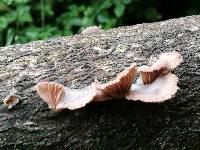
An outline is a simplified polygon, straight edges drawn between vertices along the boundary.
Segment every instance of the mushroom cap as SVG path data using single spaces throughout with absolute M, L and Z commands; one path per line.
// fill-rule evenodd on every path
M 10 109 L 14 106 L 19 102 L 19 97 L 18 96 L 14 94 L 12 94 L 8 95 L 3 101 L 4 105 L 5 106 L 9 107 L 7 108 Z
M 123 71 L 117 75 L 116 79 L 108 82 L 104 84 L 100 84 L 99 82 L 96 82 L 96 88 L 102 92 L 102 94 L 108 97 L 114 98 L 118 99 L 125 98 L 125 94 L 131 89 L 132 83 L 135 78 L 137 69 L 136 68 L 136 64 L 132 64 L 131 66 L 127 68 Z
M 138 72 L 139 72 L 143 81 L 143 84 L 150 84 L 154 81 L 155 81 L 157 77 L 162 76 L 166 74 L 171 70 L 177 67 L 183 60 L 181 54 L 180 54 L 177 52 L 168 52 L 166 53 L 162 53 L 159 57 L 159 58 L 156 62 L 151 65 L 153 66 L 147 66 L 145 65 L 138 68 Z
M 57 106 L 60 101 L 64 96 L 64 86 L 60 84 L 52 82 L 39 82 L 35 87 L 35 88 L 37 91 L 37 92 L 42 99 L 49 105 L 49 108 L 57 110 Z
M 168 99 L 173 97 L 179 88 L 177 87 L 178 79 L 175 74 L 169 73 L 167 75 L 158 77 L 153 83 L 146 85 L 142 85 L 134 84 L 129 92 L 126 96 L 127 99 L 130 100 L 139 100 L 145 102 L 149 102 L 153 103 L 162 102 Z
M 101 29 L 97 26 L 91 26 L 86 28 L 80 33 L 83 34 L 88 34 L 95 33 L 101 31 Z
M 56 110 L 54 111 L 65 109 L 67 108 L 73 110 L 73 109 L 77 109 L 83 107 L 88 103 L 93 100 L 95 95 L 96 95 L 96 90 L 94 87 L 90 86 L 80 89 L 72 89 L 65 87 L 62 85 L 57 83 L 51 82 L 39 82 L 35 87 L 37 91 L 40 96 L 49 106 L 49 108 Z
M 67 108 L 71 110 L 77 109 L 83 107 L 90 102 L 93 101 L 94 98 L 97 94 L 97 90 L 92 86 L 87 86 L 87 87 L 79 89 L 71 89 L 67 87 L 66 86 L 64 90 L 65 95 L 64 96 L 58 104 L 57 107 L 57 109 L 65 109 Z

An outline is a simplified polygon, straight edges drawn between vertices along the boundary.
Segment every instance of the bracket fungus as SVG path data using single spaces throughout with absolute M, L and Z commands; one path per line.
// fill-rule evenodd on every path
M 56 111 L 62 110 L 67 108 L 71 110 L 77 109 L 83 107 L 88 103 L 92 101 L 102 101 L 109 100 L 115 98 L 124 98 L 126 93 L 130 90 L 132 82 L 136 73 L 136 68 L 135 64 L 133 64 L 118 75 L 116 79 L 105 84 L 101 84 L 97 81 L 96 81 L 89 86 L 86 87 L 81 89 L 71 89 L 60 84 L 52 82 L 40 82 L 34 87 L 42 99 L 48 104 L 50 108 Z
M 178 88 L 177 84 L 178 82 L 178 78 L 177 76 L 169 72 L 178 66 L 183 60 L 181 55 L 177 52 L 167 52 L 169 53 L 164 53 L 160 55 L 158 60 L 150 66 L 142 66 L 138 68 L 138 73 L 140 74 L 140 78 L 137 80 L 143 82 L 141 83 L 138 82 L 132 86 L 130 91 L 129 92 L 125 97 L 129 100 L 140 100 L 144 102 L 161 102 L 166 100 L 170 98 L 177 92 Z
M 127 68 L 123 71 L 117 75 L 116 79 L 108 82 L 104 84 L 100 84 L 97 80 L 95 83 L 95 88 L 101 93 L 95 97 L 97 98 L 93 100 L 96 101 L 101 101 L 105 99 L 105 100 L 110 99 L 124 99 L 126 94 L 128 93 L 131 88 L 133 80 L 135 79 L 135 76 L 137 71 L 136 64 L 132 64 L 131 66 Z M 98 96 L 103 97 L 104 97 L 104 99 L 98 98 Z
M 90 26 L 86 28 L 80 33 L 85 35 L 88 34 L 96 33 L 102 30 L 101 29 L 101 28 L 97 26 Z
M 137 68 L 136 64 L 133 64 L 117 75 L 116 79 L 108 82 L 104 84 L 99 83 L 97 80 L 89 86 L 81 89 L 71 89 L 60 84 L 52 82 L 39 82 L 35 87 L 38 93 L 43 100 L 48 104 L 50 108 L 56 111 L 65 109 L 67 108 L 71 110 L 77 109 L 83 107 L 88 103 L 94 101 L 104 101 L 112 99 L 118 99 L 139 100 L 145 102 L 162 102 L 174 96 L 178 89 L 177 82 L 178 84 L 178 77 L 170 72 L 172 70 L 178 66 L 182 61 L 182 56 L 177 52 L 168 52 L 160 55 L 158 60 L 150 66 L 142 66 Z M 136 82 L 137 83 L 133 83 L 138 72 L 140 75 Z
M 71 110 L 83 107 L 88 103 L 93 100 L 94 96 L 96 95 L 97 91 L 93 86 L 89 86 L 81 89 L 71 89 L 62 85 L 58 83 L 50 82 L 39 82 L 35 87 L 37 91 L 40 96 L 49 106 L 49 108 L 53 109 L 57 111 L 68 108 L 69 109 Z
M 8 108 L 9 109 L 10 109 L 18 103 L 19 103 L 19 96 L 15 94 L 10 93 L 12 94 L 8 95 L 3 101 L 5 107 L 6 105 Z

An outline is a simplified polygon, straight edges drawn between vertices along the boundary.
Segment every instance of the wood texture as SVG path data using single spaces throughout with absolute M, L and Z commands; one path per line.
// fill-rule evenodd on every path
M 85 35 L 77 35 L 42 41 L 38 41 L 25 44 L 19 44 L 7 47 L 0 48 L 0 99 L 2 100 L 14 90 L 16 95 L 20 96 L 20 101 L 16 106 L 9 110 L 1 102 L 0 109 L 0 149 L 46 149 L 50 148 L 59 149 L 171 149 L 200 149 L 200 51 L 200 16 L 192 16 L 188 17 L 147 24 L 141 24 L 128 27 L 122 27 L 93 34 Z M 135 102 L 122 100 L 116 101 L 115 100 L 101 103 L 92 103 L 81 109 L 73 111 L 68 110 L 58 113 L 52 112 L 44 102 L 43 102 L 32 88 L 39 81 L 55 81 L 71 88 L 82 88 L 92 83 L 96 78 L 102 82 L 107 81 L 114 77 L 126 67 L 135 62 L 140 66 L 148 63 L 149 58 L 151 59 L 161 53 L 174 50 L 178 51 L 183 55 L 184 62 L 174 71 L 180 79 L 179 84 L 180 89 L 175 97 L 164 103 L 158 104 L 145 104 L 141 102 Z

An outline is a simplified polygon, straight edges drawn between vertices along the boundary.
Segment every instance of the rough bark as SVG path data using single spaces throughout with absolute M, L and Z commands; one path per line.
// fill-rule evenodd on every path
M 60 149 L 161 149 L 200 149 L 200 59 L 200 16 L 191 16 L 187 17 L 149 24 L 141 24 L 128 27 L 123 27 L 88 35 L 76 35 L 43 41 L 39 41 L 0 48 L 0 99 L 5 98 L 14 88 L 20 97 L 20 102 L 13 108 L 9 110 L 1 103 L 0 108 L 0 149 L 45 149 L 49 148 Z M 102 82 L 107 81 L 135 61 L 140 65 L 148 62 L 148 59 L 161 53 L 174 50 L 178 51 L 184 56 L 184 62 L 174 71 L 180 79 L 179 84 L 180 89 L 174 98 L 160 104 L 149 104 L 124 100 L 116 100 L 100 103 L 92 103 L 83 108 L 72 111 L 66 110 L 59 113 L 52 112 L 32 88 L 40 80 L 56 81 L 72 88 L 80 88 L 91 84 L 96 77 Z

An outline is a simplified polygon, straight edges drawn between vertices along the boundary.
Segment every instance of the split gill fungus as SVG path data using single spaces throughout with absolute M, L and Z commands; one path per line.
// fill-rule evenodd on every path
M 175 95 L 178 89 L 177 82 L 178 84 L 178 77 L 170 72 L 177 67 L 183 60 L 181 55 L 177 52 L 168 52 L 166 53 L 162 53 L 156 61 L 152 65 L 148 66 L 143 66 L 137 67 L 135 63 L 134 63 L 117 75 L 116 79 L 103 84 L 96 80 L 95 82 L 88 86 L 84 88 L 78 89 L 72 89 L 65 86 L 61 84 L 53 82 L 39 82 L 35 87 L 36 90 L 40 97 L 48 104 L 49 108 L 55 111 L 59 111 L 64 109 L 68 109 L 72 110 L 80 108 L 91 102 L 98 101 L 102 102 L 103 101 L 114 99 L 125 99 L 135 101 L 139 100 L 143 102 L 150 103 L 157 103 L 162 102 L 171 98 Z M 139 76 L 135 83 L 133 83 L 138 73 Z

